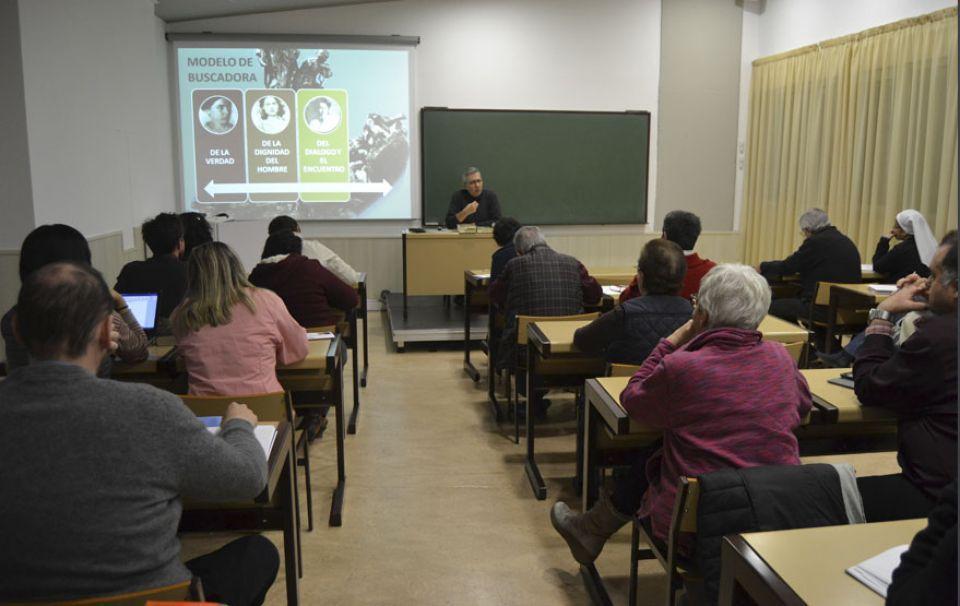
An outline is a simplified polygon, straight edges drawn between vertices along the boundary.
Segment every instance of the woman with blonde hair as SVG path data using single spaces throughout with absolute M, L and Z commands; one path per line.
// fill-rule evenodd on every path
M 248 281 L 242 264 L 230 247 L 220 242 L 210 242 L 195 248 L 188 261 L 188 283 L 185 298 L 170 317 L 178 349 L 185 362 L 188 374 L 189 392 L 194 395 L 241 395 L 283 391 L 275 373 L 276 363 L 289 364 L 302 360 L 308 352 L 306 332 L 290 315 L 281 299 L 269 290 L 256 288 Z

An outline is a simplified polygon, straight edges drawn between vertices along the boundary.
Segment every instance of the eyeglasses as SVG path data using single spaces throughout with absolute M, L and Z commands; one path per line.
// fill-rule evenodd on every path
M 483 182 L 482 179 L 475 179 L 467 182 L 469 186 L 470 185 L 479 184 Z

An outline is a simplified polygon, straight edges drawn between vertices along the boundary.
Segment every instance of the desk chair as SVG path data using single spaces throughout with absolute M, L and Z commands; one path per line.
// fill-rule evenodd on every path
M 836 283 L 818 282 L 816 293 L 813 303 L 810 308 L 810 314 L 808 318 L 798 318 L 798 323 L 811 332 L 811 339 L 813 336 L 813 332 L 818 329 L 824 332 L 828 329 L 828 321 L 816 319 L 818 308 L 828 310 L 830 305 L 830 290 Z M 867 324 L 867 318 L 868 310 L 837 309 L 836 318 L 832 333 L 834 336 L 849 335 L 854 335 L 860 332 Z M 829 353 L 832 348 L 832 343 L 825 342 L 825 353 Z M 810 341 L 808 348 L 813 347 L 814 343 Z
M 631 565 L 629 585 L 629 605 L 634 606 L 637 602 L 638 574 L 639 559 L 658 559 L 667 572 L 667 589 L 666 602 L 667 606 L 675 606 L 678 589 L 682 587 L 685 579 L 697 579 L 701 578 L 688 554 L 683 553 L 680 543 L 681 535 L 695 535 L 697 531 L 697 509 L 699 498 L 699 484 L 696 478 L 681 477 L 678 482 L 678 488 L 672 516 L 667 545 L 653 538 L 652 533 L 639 518 L 634 517 L 631 541 Z M 648 549 L 641 549 L 639 545 L 641 537 L 648 545 Z
M 518 353 L 515 357 L 515 363 L 507 368 L 506 394 L 509 407 L 511 402 L 511 381 L 515 381 L 520 372 L 526 373 L 527 356 L 519 354 L 520 348 L 526 348 L 528 341 L 527 333 L 529 324 L 542 322 L 578 320 L 593 320 L 600 316 L 599 312 L 594 312 L 563 316 L 538 316 L 520 315 L 516 316 Z M 558 360 L 547 360 L 540 368 L 540 374 L 549 375 L 561 375 L 568 371 L 582 366 L 582 361 L 576 360 Z M 512 408 L 515 427 L 515 443 L 519 443 L 519 389 L 515 388 Z M 526 400 L 531 400 L 525 392 Z M 577 393 L 582 395 L 582 388 Z M 533 414 L 529 409 L 526 414 Z M 578 394 L 578 403 L 581 398 Z M 529 391 L 528 385 L 525 391 Z
M 142 606 L 148 601 L 197 601 L 202 602 L 205 598 L 199 578 L 172 585 L 105 597 L 84 598 L 75 600 L 35 601 L 19 603 L 4 603 L 10 606 L 97 606 L 103 605 L 116 606 Z

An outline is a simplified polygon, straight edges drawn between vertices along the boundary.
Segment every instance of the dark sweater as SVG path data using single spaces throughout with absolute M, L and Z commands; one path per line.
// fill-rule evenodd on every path
M 891 248 L 889 238 L 880 238 L 875 250 L 872 261 L 874 271 L 881 274 L 890 282 L 894 282 L 913 273 L 926 277 L 930 275 L 930 270 L 920 259 L 914 236 L 908 236 L 903 242 Z
M 359 299 L 356 291 L 316 261 L 299 254 L 291 254 L 284 257 L 274 257 L 264 260 L 256 266 L 250 276 L 250 281 L 256 286 L 274 291 L 283 301 L 291 315 L 300 325 L 306 328 L 332 325 L 336 323 L 338 316 L 334 309 L 347 312 L 358 305 Z
M 475 213 L 468 215 L 462 223 L 472 223 L 484 226 L 488 226 L 497 221 L 501 218 L 501 209 L 497 195 L 491 190 L 486 189 L 482 190 L 479 196 L 475 198 L 465 189 L 460 189 L 452 195 L 445 220 L 446 227 L 450 229 L 456 229 L 458 222 L 455 215 L 461 211 L 469 204 L 475 200 L 479 202 L 479 206 Z
M 4 543 L 0 553 L 0 600 L 53 599 L 99 596 L 169 585 L 189 579 L 191 573 L 180 563 L 177 530 L 182 508 L 181 497 L 219 501 L 252 499 L 265 488 L 267 473 L 266 459 L 249 423 L 237 419 L 224 424 L 219 436 L 213 436 L 176 396 L 145 385 L 99 379 L 77 365 L 59 362 L 37 362 L 13 372 L 0 386 L 0 426 L 7 428 L 0 443 L 0 473 L 6 498 L 0 499 L 0 533 Z
M 769 261 L 760 264 L 761 273 L 767 278 L 778 278 L 785 275 L 799 274 L 801 285 L 801 300 L 807 302 L 814 301 L 818 282 L 851 283 L 861 283 L 862 275 L 860 254 L 853 242 L 833 226 L 828 226 L 807 237 L 798 250 L 782 261 Z
M 942 491 L 939 502 L 929 515 L 928 526 L 914 537 L 907 552 L 902 555 L 900 565 L 894 570 L 886 601 L 887 606 L 931 606 L 943 604 L 958 604 L 958 529 L 957 525 L 958 509 L 958 490 L 956 480 Z
M 187 287 L 187 265 L 171 255 L 153 256 L 145 261 L 134 261 L 126 264 L 119 274 L 114 289 L 122 294 L 158 293 L 157 316 L 158 320 L 167 319 L 183 298 Z
M 863 406 L 882 406 L 898 414 L 898 460 L 906 478 L 934 499 L 941 489 L 957 477 L 957 362 L 957 313 L 933 315 L 918 325 L 916 332 L 896 349 L 891 337 L 880 334 L 869 334 L 858 351 L 853 367 L 856 394 Z
M 577 348 L 588 354 L 603 354 L 607 362 L 640 365 L 662 338 L 666 338 L 691 317 L 692 309 L 690 302 L 680 296 L 660 295 L 647 295 L 632 299 L 608 312 L 575 332 L 574 343 Z
M 491 270 L 490 281 L 496 280 L 500 275 L 508 262 L 517 256 L 515 247 L 512 242 L 501 247 L 493 253 L 491 260 Z

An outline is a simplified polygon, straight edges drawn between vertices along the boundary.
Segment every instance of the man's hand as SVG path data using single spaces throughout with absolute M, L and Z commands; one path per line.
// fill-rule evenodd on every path
M 476 212 L 479 206 L 479 201 L 474 201 L 469 204 L 461 211 L 456 216 L 459 222 L 463 222 L 467 217 Z
M 111 315 L 111 324 L 109 336 L 109 351 L 111 354 L 116 352 L 119 346 L 120 336 L 120 327 L 117 325 L 123 321 L 115 315 Z
M 120 309 L 127 306 L 127 305 L 123 297 L 119 293 L 112 289 L 110 289 L 111 297 L 112 297 L 115 309 L 119 310 Z
M 905 313 L 911 311 L 918 311 L 926 309 L 928 305 L 926 301 L 915 301 L 914 297 L 918 296 L 925 297 L 927 289 L 927 282 L 921 279 L 908 284 L 881 302 L 877 307 L 881 310 L 887 311 L 891 313 Z
M 258 423 L 258 416 L 244 404 L 234 401 L 229 404 L 222 420 L 222 424 L 234 419 L 241 419 L 249 423 L 254 427 L 256 427 Z
M 908 285 L 914 284 L 919 281 L 924 281 L 925 279 L 920 276 L 916 273 L 911 273 L 911 274 L 897 281 L 896 285 L 898 289 L 901 289 Z

